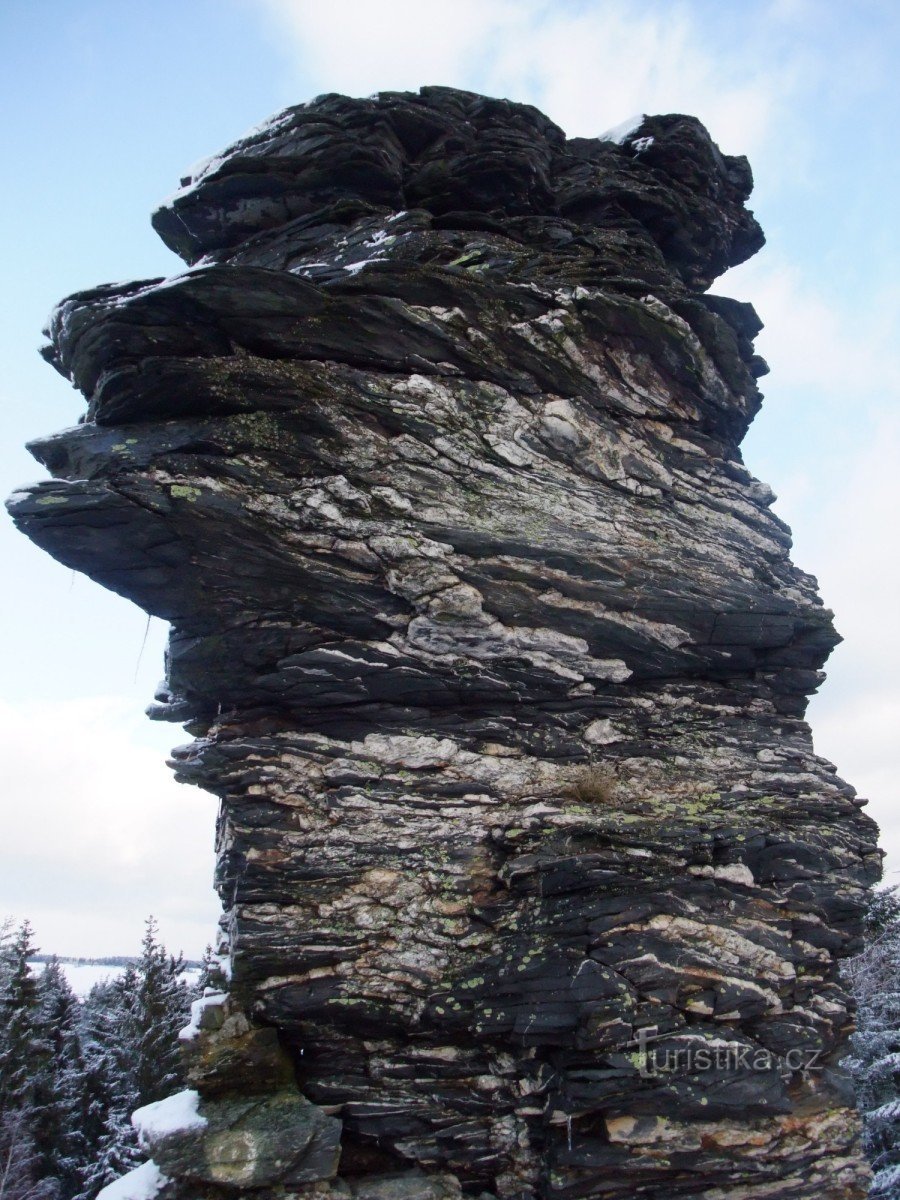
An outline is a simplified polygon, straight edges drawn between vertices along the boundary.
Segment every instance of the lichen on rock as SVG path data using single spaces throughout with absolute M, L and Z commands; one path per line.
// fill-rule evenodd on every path
M 837 636 L 812 579 L 790 563 L 790 531 L 771 509 L 773 494 L 744 467 L 738 446 L 760 404 L 753 308 L 705 291 L 716 276 L 761 248 L 747 160 L 723 155 L 693 117 L 650 116 L 616 140 L 568 138 L 536 109 L 441 87 L 358 100 L 329 95 L 286 111 L 200 168 L 153 218 L 158 232 L 191 266 L 179 277 L 81 291 L 55 310 L 45 357 L 86 394 L 85 422 L 30 446 L 54 477 L 11 498 L 13 518 L 40 547 L 172 623 L 165 682 L 152 716 L 186 722 L 195 741 L 172 754 L 176 775 L 221 797 L 216 856 L 229 995 L 211 999 L 184 1044 L 204 1126 L 150 1145 L 171 1197 L 236 1195 L 408 1200 L 669 1197 L 854 1200 L 867 1190 L 851 1096 L 839 1065 L 852 1017 L 837 962 L 857 947 L 866 891 L 880 871 L 875 829 L 852 790 L 814 751 L 803 712 Z

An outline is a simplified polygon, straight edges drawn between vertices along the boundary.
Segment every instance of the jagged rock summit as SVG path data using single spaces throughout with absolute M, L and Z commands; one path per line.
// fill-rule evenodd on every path
M 569 139 L 536 109 L 448 88 L 354 100 L 332 94 L 287 110 L 197 169 L 153 218 L 161 237 L 192 266 L 174 279 L 104 286 L 68 298 L 53 315 L 46 357 L 87 396 L 84 423 L 30 447 L 55 477 L 11 498 L 15 522 L 49 553 L 172 623 L 166 681 L 152 715 L 187 722 L 194 743 L 173 753 L 176 774 L 221 796 L 217 849 L 226 991 L 203 1002 L 186 1036 L 190 1089 L 140 1125 L 161 1195 L 385 1199 L 861 1198 L 867 1190 L 851 1096 L 837 1064 L 851 1020 L 836 963 L 856 947 L 866 890 L 880 870 L 875 831 L 851 789 L 814 753 L 803 711 L 837 636 L 812 579 L 790 563 L 788 528 L 771 512 L 772 493 L 743 466 L 738 446 L 760 403 L 753 308 L 704 291 L 717 275 L 761 247 L 747 160 L 722 155 L 695 118 L 657 115 L 598 139 Z

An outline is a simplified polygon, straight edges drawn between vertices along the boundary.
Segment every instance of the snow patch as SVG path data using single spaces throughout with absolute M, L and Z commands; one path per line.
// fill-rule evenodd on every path
M 7 498 L 6 503 L 7 507 L 20 503 L 34 499 L 34 490 L 39 489 L 40 483 L 34 483 L 32 484 L 24 484 L 14 490 Z
M 126 969 L 124 966 L 99 962 L 71 962 L 62 960 L 59 964 L 67 981 L 79 999 L 84 999 L 95 985 L 106 983 L 121 977 Z M 181 977 L 189 986 L 195 984 L 199 977 L 199 971 L 195 968 L 187 968 Z M 45 969 L 47 963 L 31 961 L 28 965 L 32 975 L 39 976 Z
M 258 138 L 264 134 L 268 135 L 281 130 L 291 125 L 294 120 L 295 111 L 305 109 L 310 106 L 310 102 L 300 102 L 281 112 L 270 117 L 248 129 L 238 140 L 239 144 Z
M 206 993 L 200 998 L 192 1002 L 190 1022 L 179 1031 L 178 1039 L 183 1042 L 190 1041 L 197 1037 L 201 1031 L 203 1013 L 207 1008 L 220 1005 L 228 999 L 226 993 L 213 991 L 207 989 Z
M 98 1193 L 97 1200 L 152 1200 L 169 1181 L 152 1160 L 142 1164 L 125 1175 L 113 1181 Z
M 185 173 L 184 178 L 189 182 L 185 186 L 195 184 L 204 177 L 210 175 L 220 167 L 228 157 L 228 153 L 217 153 L 200 159 L 190 166 Z
M 177 1133 L 203 1130 L 207 1124 L 206 1118 L 199 1113 L 198 1107 L 200 1098 L 197 1090 L 189 1089 L 138 1109 L 132 1114 L 131 1122 L 138 1134 L 142 1145 L 145 1141 L 158 1139 Z
M 639 128 L 647 115 L 642 113 L 631 117 L 599 135 L 598 140 L 611 142 L 621 145 Z

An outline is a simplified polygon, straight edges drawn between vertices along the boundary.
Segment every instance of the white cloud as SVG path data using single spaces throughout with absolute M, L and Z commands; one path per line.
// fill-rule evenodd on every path
M 896 682 L 900 675 L 900 638 L 897 631 L 897 598 L 900 593 L 900 567 L 896 531 L 899 519 L 895 468 L 900 458 L 900 414 L 884 414 L 864 447 L 845 462 L 840 476 L 820 478 L 814 505 L 802 510 L 804 550 L 814 564 L 824 596 L 836 612 L 836 624 L 846 640 L 829 665 L 829 680 L 810 708 L 817 750 L 837 763 L 842 773 L 871 802 L 868 812 L 882 825 L 882 843 L 889 855 L 886 867 L 888 877 L 900 870 L 900 709 Z
M 870 404 L 900 397 L 900 368 L 895 349 L 900 313 L 900 296 L 895 292 L 867 296 L 861 305 L 840 291 L 840 280 L 835 280 L 836 294 L 826 295 L 820 282 L 769 250 L 723 275 L 714 286 L 714 293 L 750 300 L 766 325 L 756 341 L 757 350 L 767 359 L 772 370 L 771 382 L 779 389 L 815 387 L 826 399 L 846 404 L 848 395 L 861 395 Z
M 538 102 L 570 135 L 595 136 L 611 123 L 636 112 L 689 112 L 703 119 L 726 150 L 750 154 L 760 146 L 771 122 L 777 97 L 788 92 L 788 81 L 773 63 L 751 68 L 707 44 L 696 20 L 685 6 L 675 5 L 662 10 L 650 6 L 641 10 L 621 0 L 611 0 L 572 12 L 561 5 L 539 15 L 503 42 L 493 73 L 518 98 L 534 87 Z
M 686 4 L 636 6 L 628 0 L 597 0 L 588 6 L 525 0 L 384 0 L 376 5 L 366 0 L 257 0 L 304 81 L 316 90 L 344 91 L 352 95 L 438 83 L 469 88 L 538 104 L 571 135 L 593 136 L 636 112 L 690 112 L 702 118 L 729 152 L 753 153 L 760 148 L 778 111 L 783 122 L 797 84 L 798 55 L 746 53 L 751 30 L 729 48 L 709 42 L 697 17 Z
M 316 90 L 341 91 L 360 96 L 377 90 L 414 89 L 426 83 L 450 84 L 491 54 L 489 48 L 496 37 L 515 23 L 517 11 L 533 9 L 528 0 L 521 6 L 508 0 L 452 0 L 432 0 L 426 5 L 417 0 L 384 0 L 380 4 L 362 0 L 336 0 L 328 5 L 304 0 L 257 0 L 273 22 L 280 48 L 288 51 Z
M 728 273 L 715 290 L 751 300 L 767 324 L 756 344 L 773 369 L 762 385 L 770 392 L 747 451 L 747 465 L 774 485 L 780 499 L 775 509 L 794 528 L 794 560 L 817 576 L 823 598 L 836 613 L 836 624 L 845 641 L 828 663 L 828 681 L 809 707 L 816 747 L 871 802 L 868 811 L 881 825 L 886 878 L 895 883 L 900 866 L 900 710 L 896 682 L 900 675 L 900 640 L 896 619 L 900 572 L 896 530 L 900 521 L 896 482 L 900 450 L 900 372 L 895 349 L 899 307 L 892 293 L 856 306 L 830 296 L 793 266 L 763 257 Z
M 841 688 L 841 655 L 836 660 L 829 686 L 822 698 L 814 702 L 812 714 L 817 750 L 838 764 L 841 771 L 855 786 L 859 794 L 870 801 L 866 811 L 881 827 L 881 846 L 888 852 L 884 867 L 885 882 L 900 883 L 900 755 L 897 748 L 900 734 L 900 702 L 888 674 L 897 667 L 896 658 L 864 683 Z M 838 694 L 839 688 L 842 694 L 836 703 L 829 698 L 828 691 Z
M 120 954 L 138 951 L 144 917 L 155 914 L 169 948 L 195 955 L 213 938 L 220 907 L 211 889 L 216 801 L 196 788 L 178 785 L 164 762 L 164 747 L 178 739 L 170 727 L 148 739 L 145 716 L 133 702 L 117 697 L 88 697 L 83 699 L 10 704 L 0 702 L 0 758 L 4 762 L 5 790 L 0 847 L 0 913 L 31 919 L 43 950 L 65 954 Z

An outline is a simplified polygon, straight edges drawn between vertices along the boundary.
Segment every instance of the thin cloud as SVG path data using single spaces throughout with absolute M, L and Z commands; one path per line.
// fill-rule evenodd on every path
M 158 750 L 149 745 L 141 727 L 147 719 L 135 704 L 119 697 L 90 697 L 86 699 L 9 704 L 0 701 L 0 757 L 4 763 L 5 799 L 0 862 L 0 914 L 31 919 L 41 944 L 52 952 L 78 954 L 119 954 L 138 944 L 144 918 L 152 912 L 160 919 L 164 939 L 172 949 L 197 954 L 214 936 L 219 907 L 211 888 L 215 800 L 204 792 L 177 784 Z
M 729 152 L 751 153 L 761 148 L 779 111 L 784 118 L 797 83 L 797 56 L 747 54 L 743 48 L 751 33 L 736 42 L 738 52 L 729 52 L 709 41 L 697 16 L 687 5 L 649 5 L 640 9 L 626 0 L 601 0 L 588 6 L 532 0 L 435 0 L 427 5 L 407 0 L 387 0 L 376 5 L 358 0 L 337 0 L 326 6 L 314 0 L 256 0 L 300 78 L 313 81 L 317 90 L 342 91 L 357 95 L 386 89 L 413 89 L 430 82 L 465 87 L 537 103 L 571 135 L 593 136 L 635 112 L 686 111 L 701 117 Z
M 900 324 L 900 296 L 896 293 L 874 297 L 864 306 L 849 304 L 841 294 L 829 296 L 796 266 L 767 251 L 723 276 L 714 287 L 713 292 L 751 301 L 766 324 L 755 345 L 769 363 L 773 380 L 780 389 L 814 387 L 827 398 L 846 403 L 847 394 L 859 393 L 875 405 L 900 398 L 900 367 L 895 350 L 897 329 Z
M 900 640 L 896 625 L 896 598 L 900 593 L 900 559 L 896 552 L 897 503 L 896 465 L 900 458 L 900 370 L 895 349 L 900 310 L 896 289 L 854 305 L 838 291 L 829 295 L 794 265 L 763 255 L 720 279 L 715 291 L 750 300 L 767 324 L 756 343 L 773 370 L 762 386 L 769 394 L 745 450 L 748 467 L 774 485 L 780 497 L 775 509 L 793 527 L 795 561 L 816 575 L 824 601 L 835 611 L 837 627 L 845 640 L 827 664 L 828 680 L 809 708 L 816 750 L 837 765 L 842 775 L 870 800 L 869 813 L 880 825 L 887 881 L 896 882 L 900 866 L 900 736 L 900 710 L 896 682 L 900 675 Z

